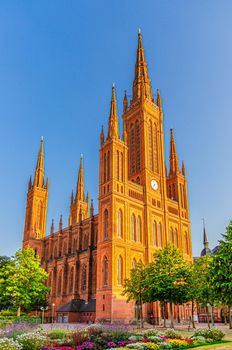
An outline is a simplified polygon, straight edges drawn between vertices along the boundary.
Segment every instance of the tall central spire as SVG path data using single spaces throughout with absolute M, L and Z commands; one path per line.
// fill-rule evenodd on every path
M 84 201 L 84 180 L 83 163 L 83 157 L 81 154 L 80 160 L 80 164 L 78 176 L 77 186 L 76 195 L 76 199 L 78 199 L 82 201 Z
M 147 63 L 146 62 L 143 45 L 142 40 L 142 36 L 141 31 L 139 31 L 138 36 L 138 40 L 137 55 L 135 67 L 135 75 L 133 83 L 133 101 L 135 101 L 139 99 L 143 96 L 144 96 L 149 99 L 152 100 L 152 93 L 150 81 L 148 73 Z
M 170 130 L 171 135 L 170 140 L 170 171 L 169 175 L 175 175 L 179 173 L 180 172 L 179 168 L 178 159 L 174 137 L 173 129 Z
M 116 98 L 115 87 L 113 83 L 112 90 L 112 96 L 111 103 L 109 120 L 108 125 L 108 139 L 116 138 L 117 139 L 119 138 L 118 123 L 117 107 L 116 102 Z
M 34 186 L 39 187 L 43 187 L 44 185 L 44 146 L 43 137 L 41 137 L 40 147 L 38 157 L 35 173 L 34 180 Z

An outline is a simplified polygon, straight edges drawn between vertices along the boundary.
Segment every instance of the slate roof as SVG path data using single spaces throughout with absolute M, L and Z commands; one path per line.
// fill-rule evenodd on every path
M 96 299 L 91 299 L 86 303 L 84 299 L 74 299 L 62 306 L 56 311 L 59 312 L 95 312 L 96 310 Z

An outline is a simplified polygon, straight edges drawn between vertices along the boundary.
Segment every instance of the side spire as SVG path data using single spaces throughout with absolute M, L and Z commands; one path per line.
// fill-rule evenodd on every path
M 159 108 L 162 113 L 162 101 L 161 96 L 159 88 L 157 91 L 157 95 L 156 104 Z
M 145 57 L 143 45 L 142 40 L 142 35 L 140 30 L 139 29 L 138 37 L 138 41 L 137 54 L 135 68 L 135 74 L 133 84 L 133 101 L 135 101 L 141 98 L 141 97 L 145 97 L 153 101 L 152 97 L 152 93 L 150 80 L 149 78 L 147 65 Z
M 80 163 L 78 177 L 76 193 L 76 199 L 83 201 L 85 200 L 84 197 L 84 179 L 83 162 L 83 156 L 81 153 L 80 159 Z
M 40 147 L 38 157 L 37 162 L 34 179 L 34 186 L 39 187 L 44 187 L 44 144 L 43 137 L 41 137 Z
M 209 243 L 207 234 L 205 226 L 205 221 L 203 218 L 203 244 L 205 249 L 208 249 L 209 247 Z
M 112 96 L 111 103 L 109 120 L 108 125 L 108 135 L 107 139 L 111 139 L 113 138 L 117 139 L 119 138 L 118 123 L 118 119 L 117 110 L 116 99 L 115 86 L 113 83 L 112 90 Z
M 174 138 L 174 134 L 173 129 L 170 129 L 170 136 L 171 134 L 170 141 L 170 170 L 169 175 L 176 175 L 180 172 L 178 162 L 178 158 L 176 148 L 176 146 Z

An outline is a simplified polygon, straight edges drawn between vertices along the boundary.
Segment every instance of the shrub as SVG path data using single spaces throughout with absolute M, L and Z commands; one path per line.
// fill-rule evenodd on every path
M 3 329 L 7 326 L 11 325 L 13 322 L 11 320 L 5 319 L 1 319 L 0 322 L 0 329 Z
M 147 343 L 137 342 L 139 343 L 135 343 L 126 345 L 127 348 L 131 349 L 142 350 L 146 350 L 147 348 Z
M 147 344 L 146 342 L 147 348 L 147 349 L 151 350 L 155 350 L 159 349 L 159 346 L 156 344 L 152 342 L 148 342 Z
M 162 342 L 163 341 L 162 338 L 161 338 L 157 336 L 149 336 L 147 337 L 149 341 L 150 340 L 153 342 L 158 344 Z
M 138 335 L 131 335 L 128 339 L 128 340 L 139 341 L 144 339 L 144 336 Z
M 30 333 L 25 333 L 18 336 L 17 337 L 16 339 L 18 343 L 22 345 L 23 350 L 40 350 L 41 348 L 42 347 L 48 343 L 46 337 L 42 335 L 38 332 L 32 332 Z
M 67 331 L 63 329 L 52 329 L 54 330 L 50 330 L 47 334 L 50 339 L 65 339 L 67 334 Z
M 173 345 L 170 343 L 167 342 L 163 342 L 159 344 L 159 349 L 163 349 L 161 350 L 165 349 L 169 349 L 173 348 Z
M 201 329 L 195 331 L 193 335 L 193 337 L 196 337 L 201 336 L 207 339 L 211 339 L 215 341 L 220 341 L 225 335 L 220 329 L 216 328 L 213 328 L 209 329 Z
M 155 329 L 150 329 L 146 330 L 143 334 L 147 336 L 148 337 L 153 336 L 157 336 L 159 333 L 159 331 Z
M 166 336 L 172 339 L 179 338 L 183 337 L 180 335 L 182 334 L 180 334 L 174 330 L 173 329 L 169 329 L 165 331 L 165 336 Z
M 22 347 L 18 342 L 13 340 L 14 339 L 5 338 L 1 338 L 0 341 L 0 350 L 21 350 L 22 348 Z
M 173 347 L 176 348 L 184 347 L 188 345 L 188 342 L 186 340 L 178 339 L 170 339 L 166 341 L 169 342 L 171 344 L 172 344 Z

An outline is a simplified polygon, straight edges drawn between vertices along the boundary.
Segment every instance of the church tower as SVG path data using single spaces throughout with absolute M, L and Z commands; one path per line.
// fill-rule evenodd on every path
M 23 246 L 27 246 L 29 245 L 33 247 L 38 245 L 35 241 L 41 239 L 45 237 L 46 229 L 46 220 L 48 200 L 48 179 L 44 183 L 44 143 L 42 137 L 41 140 L 37 163 L 35 171 L 34 180 L 32 184 L 31 177 L 28 184 L 27 200 L 26 213 L 25 219 L 24 234 Z
M 155 250 L 164 247 L 171 242 L 182 250 L 186 259 L 192 260 L 190 229 L 190 223 L 188 209 L 186 172 L 183 163 L 181 172 L 179 168 L 173 131 L 171 130 L 170 168 L 169 175 L 167 175 L 164 153 L 163 111 L 160 91 L 158 90 L 156 98 L 153 97 L 147 64 L 145 57 L 141 32 L 139 32 L 134 76 L 131 100 L 129 102 L 125 91 L 123 103 L 123 134 L 121 139 L 118 130 L 118 117 L 116 103 L 115 87 L 113 85 L 107 137 L 105 137 L 103 128 L 100 137 L 100 156 L 98 242 L 97 256 L 98 262 L 96 299 L 96 320 L 122 321 L 135 319 L 135 307 L 132 302 L 128 303 L 122 295 L 124 278 L 129 278 L 131 269 L 140 261 L 146 264 L 152 261 Z M 145 313 L 158 313 L 158 305 L 145 305 Z

